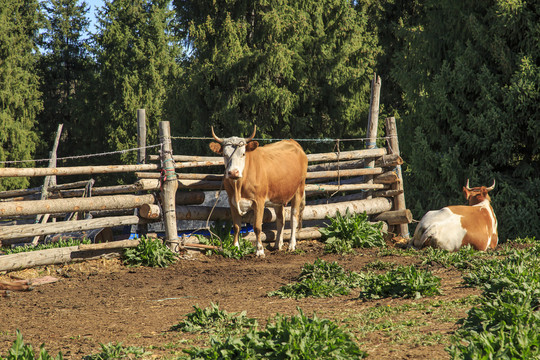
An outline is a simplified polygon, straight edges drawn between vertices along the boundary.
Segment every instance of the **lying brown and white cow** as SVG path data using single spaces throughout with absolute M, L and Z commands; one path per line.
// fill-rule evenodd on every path
M 241 218 L 252 207 L 254 214 L 254 230 L 257 241 L 257 256 L 264 257 L 264 250 L 260 236 L 265 205 L 274 207 L 276 212 L 277 237 L 274 248 L 280 250 L 283 243 L 284 217 L 284 206 L 291 201 L 291 237 L 288 250 L 295 251 L 296 243 L 296 233 L 301 226 L 301 217 L 305 203 L 305 182 L 307 171 L 307 157 L 300 145 L 295 140 L 285 140 L 260 147 L 257 141 L 252 141 L 256 132 L 256 125 L 250 138 L 231 137 L 222 139 L 216 136 L 212 127 L 212 135 L 216 141 L 210 144 L 211 150 L 224 156 L 225 166 L 224 187 L 228 195 L 234 226 L 234 245 L 240 247 L 238 242 Z
M 449 206 L 442 209 L 427 212 L 420 222 L 410 243 L 413 247 L 418 248 L 429 246 L 450 251 L 456 251 L 468 244 L 477 250 L 485 251 L 489 248 L 495 248 L 498 244 L 497 221 L 495 214 L 491 206 L 488 192 L 494 189 L 495 181 L 491 187 L 482 186 L 469 189 L 469 179 L 462 190 L 470 206 Z

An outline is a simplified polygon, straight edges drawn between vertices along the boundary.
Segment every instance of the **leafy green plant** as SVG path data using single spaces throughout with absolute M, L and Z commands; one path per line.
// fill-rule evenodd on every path
M 129 248 L 124 251 L 124 264 L 129 266 L 166 267 L 173 263 L 177 260 L 176 254 L 171 251 L 160 239 L 148 239 L 142 238 L 136 248 Z
M 279 296 L 282 298 L 293 298 L 298 299 L 310 296 L 315 297 L 330 297 L 336 295 L 345 295 L 349 294 L 350 290 L 360 286 L 364 276 L 355 272 L 345 271 L 340 265 L 335 262 L 329 263 L 321 259 L 316 259 L 313 264 L 306 263 L 303 267 L 296 283 L 286 285 L 281 287 L 279 290 L 268 293 L 268 296 Z
M 273 321 L 269 322 L 265 330 L 259 331 L 252 329 L 241 337 L 228 337 L 222 341 L 212 339 L 211 347 L 207 349 L 193 348 L 185 351 L 194 359 L 292 359 L 340 359 L 363 358 L 368 355 L 359 348 L 351 337 L 338 326 L 329 320 L 318 318 L 315 314 L 312 319 L 304 315 L 302 311 L 298 308 L 299 314 L 290 318 L 277 314 Z
M 257 323 L 255 319 L 248 318 L 245 311 L 241 312 L 240 314 L 227 312 L 219 309 L 219 305 L 212 303 L 210 307 L 202 309 L 197 306 L 193 306 L 195 311 L 187 315 L 187 319 L 172 327 L 172 330 L 187 332 L 195 332 L 204 333 L 208 332 L 213 333 L 227 333 L 236 332 L 243 329 L 256 327 Z
M 414 266 L 400 266 L 383 274 L 366 277 L 362 287 L 363 289 L 359 297 L 362 298 L 375 299 L 389 297 L 404 297 L 417 299 L 423 297 L 436 295 L 440 294 L 440 279 L 428 271 L 419 270 Z
M 33 251 L 43 250 L 55 248 L 69 247 L 73 246 L 77 246 L 81 244 L 89 244 L 92 242 L 88 239 L 79 240 L 70 238 L 63 239 L 63 238 L 58 241 L 46 244 L 39 244 L 35 246 L 20 246 L 12 248 L 3 248 L 2 251 L 6 254 L 12 254 Z
M 386 245 L 383 237 L 382 228 L 382 223 L 369 223 L 367 214 L 353 214 L 347 209 L 344 217 L 338 211 L 335 218 L 326 217 L 330 222 L 326 228 L 319 229 L 325 240 L 325 251 L 331 253 L 337 253 L 344 254 L 353 252 L 353 248 L 385 247 Z
M 131 347 L 125 347 L 120 343 L 114 344 L 110 343 L 108 344 L 100 344 L 102 350 L 99 354 L 88 355 L 83 358 L 85 360 L 101 360 L 124 359 L 130 359 L 141 358 L 146 357 L 152 353 L 146 352 L 143 348 L 130 346 Z
M 198 236 L 200 243 L 220 247 L 216 250 L 210 250 L 206 252 L 207 255 L 216 254 L 229 258 L 239 259 L 247 255 L 255 252 L 255 247 L 250 241 L 246 240 L 241 236 L 239 236 L 239 244 L 240 248 L 234 247 L 234 236 L 230 233 L 231 223 L 229 222 L 222 223 L 220 222 L 216 222 L 211 230 L 212 235 L 210 239 L 202 236 Z
M 35 353 L 32 346 L 24 343 L 23 337 L 21 332 L 17 329 L 16 335 L 16 339 L 8 353 L 6 358 L 0 356 L 0 360 L 62 360 L 63 358 L 62 354 L 59 351 L 58 356 L 54 358 L 48 354 L 43 344 L 40 346 L 40 350 L 38 354 Z
M 453 266 L 459 269 L 464 269 L 472 266 L 473 263 L 478 259 L 486 256 L 486 253 L 477 251 L 471 245 L 466 245 L 459 249 L 459 251 L 451 252 L 445 250 L 428 247 L 422 250 L 423 260 L 421 265 L 429 265 L 436 263 L 442 266 L 447 267 Z

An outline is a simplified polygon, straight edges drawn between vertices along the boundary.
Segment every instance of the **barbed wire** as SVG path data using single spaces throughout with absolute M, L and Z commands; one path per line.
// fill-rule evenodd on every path
M 146 149 L 160 147 L 163 145 L 161 143 L 156 145 L 152 145 L 141 147 L 127 149 L 108 152 L 80 155 L 64 157 L 59 157 L 55 160 L 59 161 L 87 158 L 105 156 L 117 154 L 122 154 L 127 153 L 133 151 L 137 151 L 142 149 Z M 15 164 L 19 163 L 40 162 L 47 162 L 51 160 L 48 158 L 46 159 L 20 160 L 6 161 L 0 161 L 0 164 Z
M 322 138 L 300 139 L 294 138 L 295 141 L 300 142 L 327 142 L 329 143 L 334 142 L 359 141 L 366 142 L 376 140 L 384 140 L 386 141 L 392 137 L 379 137 L 374 139 L 366 138 L 358 138 L 342 139 Z M 170 139 L 175 140 L 214 140 L 214 137 L 199 137 L 177 136 L 171 136 Z M 258 141 L 262 141 L 275 142 L 285 140 L 289 140 L 292 138 L 279 138 L 275 139 L 257 138 L 252 139 Z

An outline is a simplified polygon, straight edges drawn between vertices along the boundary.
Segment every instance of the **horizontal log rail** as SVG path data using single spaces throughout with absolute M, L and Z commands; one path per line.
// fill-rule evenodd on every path
M 57 175 L 55 176 L 72 175 L 104 174 L 111 173 L 144 171 L 153 171 L 161 169 L 158 164 L 139 164 L 137 165 L 115 165 L 93 166 L 62 167 L 50 168 L 0 168 L 0 177 L 25 177 L 46 176 Z
M 306 206 L 302 215 L 303 220 L 317 220 L 324 219 L 328 216 L 333 217 L 339 212 L 344 215 L 347 209 L 353 213 L 361 213 L 365 212 L 369 215 L 376 214 L 391 210 L 392 204 L 392 200 L 385 198 L 375 198 L 368 200 L 359 200 L 346 203 L 325 204 L 321 205 Z M 232 219 L 231 211 L 229 207 L 218 207 L 214 208 L 207 206 L 176 206 L 176 215 L 178 220 L 228 220 Z M 263 218 L 263 222 L 272 222 L 276 221 L 276 214 L 274 208 L 265 208 Z M 243 218 L 243 222 L 248 223 L 252 223 L 252 213 L 248 212 Z M 290 215 L 290 207 L 285 207 L 284 212 L 285 221 L 289 221 Z
M 43 200 L 12 202 L 4 202 L 0 203 L 0 217 L 6 217 L 20 215 L 29 215 L 62 213 L 98 210 L 109 210 L 137 208 L 143 204 L 156 202 L 153 194 L 147 194 L 145 195 L 120 195 L 104 196 L 85 198 L 78 198 Z
M 84 220 L 56 222 L 52 223 L 5 226 L 0 226 L 0 246 L 3 240 L 45 235 L 65 233 L 66 232 L 81 231 L 109 227 L 142 224 L 148 223 L 148 220 L 139 217 L 139 216 L 132 215 L 130 216 L 118 216 Z
M 378 157 L 388 154 L 385 148 L 377 148 L 375 149 L 369 149 L 348 151 L 316 154 L 309 154 L 307 155 L 309 163 L 310 162 L 331 161 L 336 160 L 344 160 L 361 159 Z M 173 155 L 173 160 L 178 163 L 181 162 L 191 163 L 198 162 L 205 163 L 222 162 L 211 165 L 223 165 L 223 158 L 214 156 L 209 157 L 201 156 L 177 155 Z M 148 158 L 151 161 L 159 161 L 159 155 L 149 155 Z

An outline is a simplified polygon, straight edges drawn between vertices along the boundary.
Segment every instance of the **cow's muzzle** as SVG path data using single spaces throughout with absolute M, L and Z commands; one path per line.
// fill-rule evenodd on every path
M 239 170 L 235 169 L 237 170 L 232 170 L 227 172 L 227 178 L 231 179 L 236 180 L 240 178 L 241 178 L 241 174 L 240 174 Z

